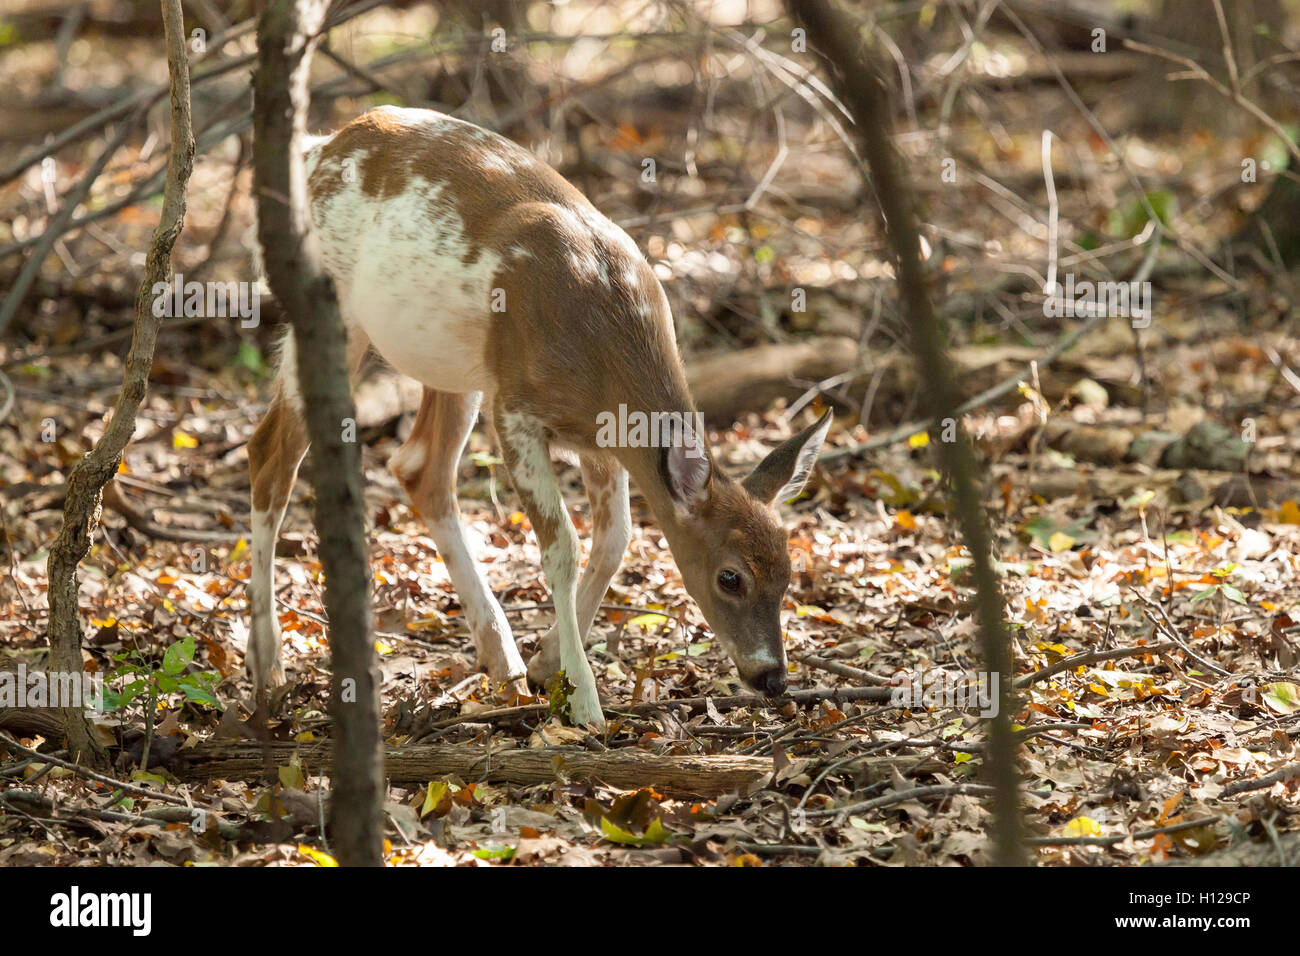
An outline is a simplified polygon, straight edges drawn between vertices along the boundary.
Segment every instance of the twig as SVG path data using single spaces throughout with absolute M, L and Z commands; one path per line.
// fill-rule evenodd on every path
M 3 369 L 0 369 L 0 389 L 3 389 L 4 397 L 3 402 L 0 402 L 0 424 L 2 424 L 9 414 L 12 409 L 16 399 L 14 388 L 12 383 L 8 376 L 4 374 Z
M 1275 783 L 1288 781 L 1293 778 L 1300 777 L 1300 763 L 1295 763 L 1281 768 L 1261 777 L 1236 781 L 1224 787 L 1220 794 L 1221 797 L 1233 796 L 1240 793 L 1263 789 L 1271 786 Z
M 1041 368 L 1050 364 L 1075 345 L 1078 341 L 1101 325 L 1108 316 L 1102 313 L 1093 316 L 1073 331 L 1063 336 L 1043 354 L 1026 365 L 1025 370 L 1012 375 L 958 405 L 954 411 L 954 417 L 960 417 L 994 401 L 1017 388 L 1028 375 L 1034 362 Z M 828 461 L 858 454 L 899 443 L 933 425 L 933 419 L 917 419 L 880 436 L 854 445 L 822 451 L 819 461 Z M 1147 240 L 1148 246 L 1146 256 L 1131 281 L 1142 282 L 1147 280 L 1154 268 L 1162 233 L 1158 220 L 1152 220 L 1156 226 Z
M 125 142 L 128 136 L 143 118 L 144 114 L 140 113 L 119 124 L 114 136 L 74 188 L 69 190 L 59 211 L 41 236 L 12 284 L 0 309 L 0 337 L 4 333 L 38 274 L 47 254 L 72 221 L 75 210 L 83 202 L 111 159 Z
M 932 421 L 956 418 L 959 401 L 944 329 L 930 299 L 930 277 L 921 256 L 922 239 L 912 191 L 893 141 L 893 118 L 887 89 L 868 52 L 863 50 L 855 25 L 824 0 L 786 0 L 794 20 L 807 29 L 809 41 L 835 74 L 839 91 L 856 124 L 857 144 L 867 164 L 892 251 L 902 311 L 909 329 L 920 372 L 927 384 L 924 396 Z M 1013 669 L 1011 643 L 1004 624 L 1005 607 L 993 562 L 990 524 L 981 502 L 980 471 L 971 442 L 958 421 L 956 442 L 938 442 L 937 457 L 951 484 L 954 515 L 972 560 L 975 589 L 975 613 L 984 668 L 999 678 L 996 709 L 989 723 L 985 770 L 996 791 L 990 829 L 999 865 L 1018 865 L 1024 861 L 1020 845 L 1019 784 L 1011 722 L 1017 707 L 1011 676 Z
M 1265 354 L 1278 371 L 1281 376 L 1296 392 L 1300 394 L 1300 377 L 1283 360 L 1279 353 L 1271 346 L 1264 346 Z
M 97 352 L 106 347 L 130 339 L 134 331 L 133 327 L 129 326 L 95 338 L 39 351 L 26 351 L 0 364 L 0 371 L 7 370 L 31 364 L 42 359 L 53 359 L 86 352 Z M 209 316 L 199 316 L 183 317 L 167 320 L 160 331 L 160 334 L 211 321 Z
M 64 807 L 66 817 L 47 818 L 62 822 L 75 822 L 75 818 L 81 816 L 103 821 L 123 823 L 133 826 L 143 826 L 176 823 L 192 824 L 196 819 L 195 814 L 200 813 L 211 818 L 223 838 L 232 841 L 239 840 L 247 836 L 241 826 L 220 819 L 215 812 L 199 807 L 183 806 L 145 809 L 139 816 L 95 807 Z M 46 812 L 58 812 L 53 801 L 34 791 L 12 790 L 0 792 L 0 802 L 16 802 L 38 807 Z
M 161 317 L 152 314 L 149 291 L 171 273 L 172 249 L 184 223 L 186 187 L 192 170 L 195 150 L 191 111 L 188 63 L 181 0 L 162 0 L 162 10 L 170 89 L 170 145 L 163 208 L 150 242 L 143 276 L 135 298 L 134 334 L 123 372 L 122 387 L 111 419 L 92 449 L 74 465 L 68 478 L 62 526 L 47 558 L 50 659 L 51 670 L 80 672 L 82 630 L 79 617 L 77 571 L 90 546 L 99 515 L 103 488 L 118 470 L 125 448 L 134 432 L 137 415 L 146 393 Z M 76 756 L 97 761 L 103 754 L 79 708 L 62 708 L 69 752 Z
M 892 692 L 889 688 L 817 688 L 793 691 L 778 699 L 771 699 L 756 695 L 737 695 L 725 697 L 696 697 L 634 702 L 623 705 L 612 704 L 604 707 L 605 713 L 611 716 L 635 715 L 662 709 L 688 708 L 692 710 L 704 708 L 710 701 L 717 709 L 758 706 L 771 707 L 778 706 L 786 699 L 802 704 L 829 700 L 852 701 L 867 700 L 888 702 Z M 545 713 L 549 712 L 549 704 L 530 704 L 478 712 L 445 719 L 431 724 L 428 730 L 437 730 L 467 722 L 479 722 Z
M 1063 91 L 1116 158 L 1137 195 L 1137 200 L 1151 222 L 1161 223 L 1150 201 L 1147 190 L 1129 162 L 1125 151 L 1120 148 L 1101 123 L 1093 110 L 1089 109 L 1067 78 L 1036 36 L 1006 3 L 1001 3 L 1001 9 L 1007 18 L 1043 58 Z M 1242 288 L 1241 282 L 1216 264 L 1178 232 L 1171 228 L 1170 237 L 1180 248 L 1217 277 L 1238 291 Z
M 1258 106 L 1239 92 L 1226 87 L 1192 59 L 1152 46 L 1129 39 L 1124 39 L 1124 45 L 1128 48 L 1174 62 L 1184 66 L 1192 76 L 1174 74 L 1168 77 L 1172 80 L 1191 78 L 1198 79 L 1210 85 L 1214 90 L 1244 109 L 1266 126 L 1274 133 L 1291 155 L 1295 163 L 1300 164 L 1300 149 L 1277 120 L 1268 115 Z
M 795 655 L 795 659 L 810 668 L 821 670 L 867 684 L 877 686 L 887 686 L 890 682 L 890 678 L 879 676 L 868 671 L 841 663 L 827 660 L 811 654 Z
M 1135 588 L 1128 589 L 1145 605 L 1144 614 L 1152 623 L 1156 629 L 1162 633 L 1199 666 L 1222 677 L 1233 677 L 1233 673 L 1199 656 L 1179 637 L 1176 629 L 1161 605 L 1154 602 Z M 1146 609 L 1152 609 L 1157 612 L 1162 620 L 1158 620 Z
M 192 805 L 183 798 L 127 783 L 99 773 L 74 762 L 43 754 L 38 751 L 24 747 L 6 733 L 0 730 L 0 741 L 7 747 L 43 763 L 50 763 L 70 770 L 85 778 L 140 796 L 158 800 L 172 804 L 188 807 Z
M 1076 667 L 1098 662 L 1159 653 L 1182 648 L 1181 644 L 1174 642 L 1168 642 L 1150 645 L 1143 645 L 1107 650 L 1088 651 L 1073 655 L 1030 674 L 1017 677 L 1015 683 L 1017 687 L 1027 686 L 1067 670 L 1072 670 Z
M 0 172 L 0 186 L 7 184 L 32 166 L 63 148 L 89 136 L 95 131 L 139 108 L 147 111 L 168 93 L 168 83 L 161 83 L 140 91 L 80 121 L 18 159 Z M 256 54 L 245 54 L 232 59 L 216 62 L 194 71 L 191 80 L 192 87 L 248 66 L 256 60 Z M 363 0 L 332 12 L 326 24 L 326 29 L 341 25 L 383 4 L 386 0 Z M 253 17 L 214 37 L 208 43 L 209 54 L 218 52 L 226 43 L 252 31 L 256 22 Z
M 823 810 L 807 811 L 806 815 L 810 818 L 831 816 L 850 813 L 860 813 L 891 806 L 911 800 L 932 796 L 944 796 L 963 795 L 994 796 L 995 788 L 987 785 L 967 783 L 960 784 L 920 786 L 899 791 L 867 801 Z
M 1134 833 L 1104 836 L 1054 837 L 1030 837 L 1025 840 L 1027 845 L 1042 846 L 1111 846 L 1129 839 L 1138 840 L 1150 839 L 1158 835 L 1167 834 L 1213 825 L 1223 819 L 1219 814 L 1164 826 L 1146 829 Z
M 822 847 L 793 844 L 770 844 L 747 842 L 739 842 L 735 844 L 738 849 L 757 855 L 771 855 L 790 854 L 820 856 L 824 851 Z

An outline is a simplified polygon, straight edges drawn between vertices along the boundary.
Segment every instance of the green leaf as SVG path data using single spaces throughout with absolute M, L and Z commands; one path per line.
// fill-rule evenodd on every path
M 206 687 L 187 680 L 179 682 L 179 688 L 189 700 L 211 706 L 220 710 L 223 706 L 220 701 L 210 689 Z
M 1275 712 L 1289 715 L 1300 711 L 1300 687 L 1293 683 L 1287 682 L 1274 682 L 1266 685 L 1262 688 L 1264 692 L 1263 696 L 1265 700 Z
M 243 367 L 254 376 L 259 378 L 265 375 L 267 371 L 264 358 L 259 348 L 252 342 L 245 341 L 240 343 L 236 360 L 237 364 Z
M 277 767 L 277 774 L 281 785 L 287 788 L 305 789 L 305 779 L 300 765 L 293 763 Z
M 1225 597 L 1229 600 L 1242 605 L 1247 605 L 1248 603 L 1241 591 L 1230 585 L 1224 584 L 1219 587 Z
M 427 786 L 427 790 L 424 802 L 418 816 L 422 819 L 436 810 L 448 792 L 448 784 L 444 781 L 430 781 Z
M 885 824 L 869 822 L 860 817 L 850 815 L 849 820 L 850 825 L 854 828 L 868 832 L 885 832 L 886 828 Z
M 193 636 L 191 635 L 167 648 L 162 661 L 163 670 L 170 675 L 177 675 L 184 671 L 188 665 L 193 659 L 195 651 L 195 642 Z
M 131 775 L 130 779 L 133 781 L 141 781 L 152 784 L 161 789 L 167 787 L 167 781 L 163 776 L 142 770 L 136 770 Z
M 515 851 L 514 847 L 503 845 L 490 845 L 473 851 L 473 855 L 480 859 L 489 860 L 509 860 L 513 858 Z
M 565 672 L 561 670 L 546 682 L 545 689 L 548 696 L 548 708 L 551 716 L 557 716 L 571 723 L 571 710 L 569 702 L 569 697 L 575 689 L 573 685 L 568 679 Z
M 661 820 L 657 818 L 651 822 L 642 835 L 637 835 L 626 830 L 613 823 L 603 816 L 601 822 L 602 835 L 606 840 L 618 844 L 636 846 L 655 845 L 662 844 L 669 841 L 672 835 L 663 825 Z
M 124 698 L 122 694 L 110 688 L 105 687 L 102 694 L 103 710 L 111 712 L 119 709 L 127 702 Z

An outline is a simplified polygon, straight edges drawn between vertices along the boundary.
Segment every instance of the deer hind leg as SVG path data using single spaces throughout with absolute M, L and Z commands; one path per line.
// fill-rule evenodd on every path
M 505 616 L 471 554 L 463 530 L 456 495 L 457 470 L 460 458 L 477 416 L 481 394 L 452 394 L 426 388 L 411 434 L 390 461 L 390 468 L 405 488 L 415 509 L 425 520 L 462 603 L 477 650 L 479 665 L 497 682 L 512 682 L 523 678 L 526 671 Z
M 267 415 L 259 425 L 248 445 L 252 495 L 251 525 L 252 529 L 251 568 L 248 585 L 251 614 L 251 627 L 245 658 L 246 667 L 253 681 L 256 700 L 273 687 L 285 682 L 280 652 L 280 629 L 275 607 L 274 566 L 276 543 L 300 464 L 308 448 L 307 428 L 301 412 L 285 394 L 285 388 L 281 385 Z
M 583 479 L 591 507 L 593 528 L 591 556 L 582 574 L 577 593 L 577 611 L 579 631 L 585 642 L 598 611 L 600 603 L 620 565 L 631 537 L 628 479 L 627 472 L 611 457 L 583 454 L 581 460 Z M 528 662 L 529 679 L 540 686 L 561 668 L 558 623 L 541 638 L 537 651 Z
M 550 461 L 549 444 L 544 427 L 535 417 L 510 411 L 499 401 L 493 411 L 493 420 L 512 482 L 534 529 L 541 552 L 543 572 L 551 589 L 556 613 L 560 666 L 574 690 L 569 698 L 572 720 L 577 724 L 604 727 L 604 720 L 593 674 L 585 653 L 579 623 L 576 599 L 579 551 L 577 533 L 566 511 L 561 491 Z
M 263 693 L 284 682 L 278 616 L 275 609 L 274 564 L 277 539 L 300 466 L 310 444 L 298 387 L 295 343 L 291 329 L 282 346 L 275 399 L 249 442 L 248 451 L 252 493 L 251 521 L 252 535 L 250 576 L 248 585 L 251 622 L 245 664 L 254 684 L 255 700 L 260 699 Z M 348 344 L 348 368 L 354 379 L 369 346 L 368 340 L 357 330 L 351 331 Z

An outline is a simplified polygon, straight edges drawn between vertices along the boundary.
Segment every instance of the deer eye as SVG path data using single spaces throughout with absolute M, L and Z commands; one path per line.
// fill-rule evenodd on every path
M 741 586 L 741 579 L 739 574 L 735 571 L 731 569 L 725 569 L 718 573 L 717 581 L 720 588 L 725 591 L 731 593 L 739 593 Z

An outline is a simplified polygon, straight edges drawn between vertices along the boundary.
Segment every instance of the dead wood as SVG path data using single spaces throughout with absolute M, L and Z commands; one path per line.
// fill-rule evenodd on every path
M 66 738 L 63 723 L 57 708 L 41 707 L 0 707 L 0 730 L 17 737 L 30 737 L 41 736 L 52 741 L 61 742 Z
M 637 750 L 621 750 L 598 753 L 572 748 L 509 749 L 489 752 L 486 747 L 459 745 L 421 745 L 384 748 L 384 774 L 393 785 L 420 785 L 451 774 L 464 780 L 523 785 L 547 784 L 563 777 L 573 781 L 598 780 L 619 788 L 630 789 L 651 786 L 660 791 L 712 795 L 734 791 L 754 784 L 774 768 L 770 758 L 725 755 L 656 755 Z M 331 742 L 300 744 L 277 742 L 264 745 L 242 741 L 210 740 L 177 754 L 170 770 L 184 780 L 259 780 L 265 776 L 268 755 L 275 766 L 287 765 L 296 753 L 307 773 L 324 773 L 332 762 Z
M 847 337 L 827 336 L 804 341 L 766 345 L 703 357 L 688 363 L 687 370 L 689 386 L 699 409 L 708 420 L 719 426 L 729 425 L 735 416 L 745 411 L 761 411 L 778 398 L 795 399 L 817 383 L 856 369 L 861 363 L 857 342 Z
M 1165 469 L 1149 470 L 1134 466 L 1127 470 L 1096 466 L 1047 470 L 1031 475 L 1029 493 L 1049 501 L 1075 496 L 1091 501 L 1125 501 L 1140 491 L 1152 490 L 1165 496 L 1169 504 L 1231 507 L 1262 507 L 1300 498 L 1300 483 L 1292 479 L 1190 469 L 1183 471 Z

